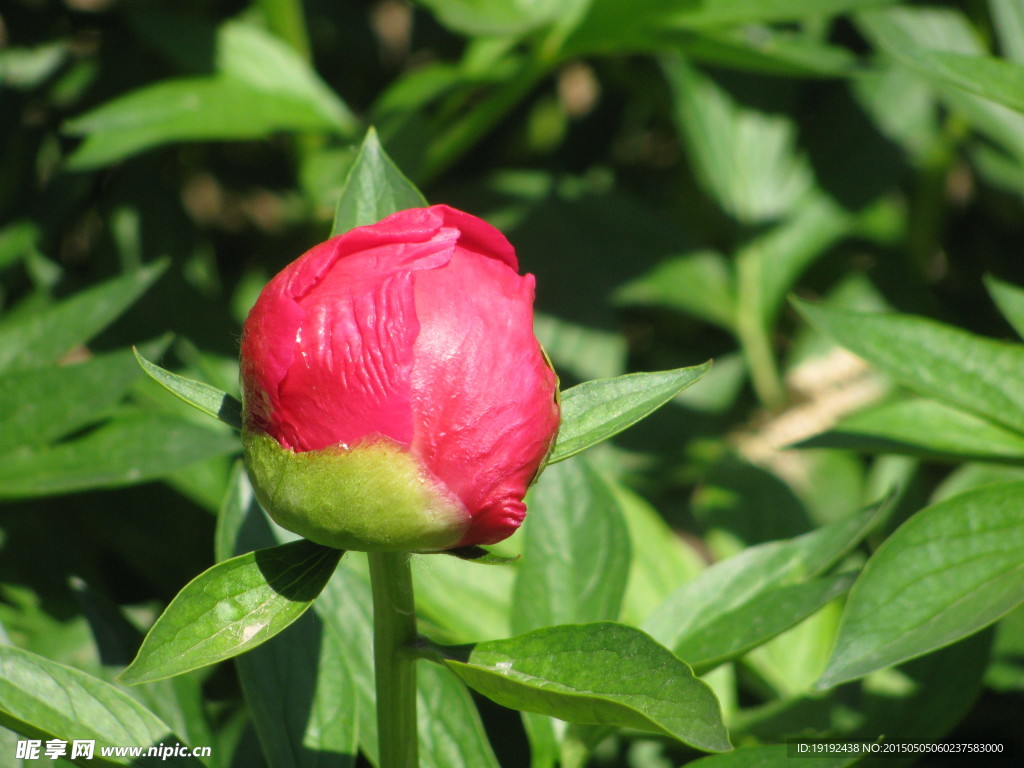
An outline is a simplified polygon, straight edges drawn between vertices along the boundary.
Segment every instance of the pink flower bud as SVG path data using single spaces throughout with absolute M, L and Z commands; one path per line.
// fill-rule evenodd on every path
M 557 381 L 533 333 L 534 276 L 520 276 L 514 250 L 501 233 L 478 218 L 443 205 L 403 211 L 319 244 L 282 270 L 264 289 L 244 324 L 241 352 L 246 460 L 259 500 L 278 523 L 316 542 L 341 548 L 365 550 L 433 550 L 501 541 L 515 531 L 525 516 L 523 498 L 555 438 L 558 426 Z

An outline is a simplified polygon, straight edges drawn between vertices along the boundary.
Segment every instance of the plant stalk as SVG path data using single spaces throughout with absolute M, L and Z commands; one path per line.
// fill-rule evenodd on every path
M 415 656 L 410 652 L 416 638 L 415 606 L 409 553 L 373 553 L 368 555 L 373 602 L 374 626 L 374 656 L 379 754 L 379 768 L 418 768 Z
M 749 249 L 739 255 L 737 262 L 737 290 L 738 296 L 736 326 L 736 332 L 748 366 L 755 393 L 763 406 L 772 409 L 781 407 L 785 400 L 785 392 L 772 347 L 769 329 L 766 324 L 763 309 L 763 293 L 761 288 L 763 263 L 759 251 Z

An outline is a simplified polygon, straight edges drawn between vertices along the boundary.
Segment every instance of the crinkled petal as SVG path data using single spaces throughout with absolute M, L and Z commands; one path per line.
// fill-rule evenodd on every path
M 278 440 L 282 446 L 299 451 L 318 450 L 334 444 L 352 445 L 381 434 L 407 446 L 412 440 L 411 377 L 414 343 L 419 331 L 413 292 L 414 274 L 447 264 L 459 232 L 443 225 L 443 216 L 430 209 L 419 209 L 394 215 L 373 226 L 361 228 L 317 246 L 280 273 L 262 293 L 244 328 L 242 358 L 247 362 L 243 371 L 248 409 L 255 424 Z
M 548 449 L 558 423 L 558 410 L 554 401 L 555 377 L 545 360 L 532 331 L 533 276 L 520 276 L 502 259 L 484 258 L 462 248 L 462 239 L 450 263 L 445 268 L 416 275 L 416 309 L 422 327 L 414 348 L 416 361 L 413 374 L 414 449 L 428 468 L 460 497 L 474 518 L 462 544 L 488 544 L 504 539 L 518 527 L 526 513 L 522 499 Z

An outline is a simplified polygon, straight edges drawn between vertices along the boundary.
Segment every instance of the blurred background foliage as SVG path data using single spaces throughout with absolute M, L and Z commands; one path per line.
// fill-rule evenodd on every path
M 128 658 L 101 658 L 89 627 L 96 606 L 124 606 L 141 627 L 192 576 L 212 563 L 214 525 L 237 449 L 235 437 L 168 398 L 140 372 L 127 347 L 236 394 L 239 325 L 266 279 L 329 232 L 338 195 L 367 126 L 374 125 L 390 155 L 431 200 L 461 207 L 501 227 L 538 281 L 538 331 L 566 386 L 586 379 L 716 361 L 711 373 L 669 407 L 598 454 L 598 463 L 631 488 L 632 503 L 654 506 L 682 539 L 694 569 L 753 544 L 798 535 L 897 490 L 886 531 L 929 502 L 993 479 L 1024 479 L 1020 441 L 999 451 L 888 450 L 885 441 L 819 440 L 814 448 L 793 449 L 851 415 L 900 395 L 896 385 L 810 328 L 786 301 L 790 293 L 843 308 L 919 313 L 982 335 L 1010 339 L 1013 330 L 990 299 L 984 277 L 1024 285 L 1024 2 L 1013 0 L 917 3 L 880 0 L 376 0 L 207 0 L 8 0 L 0 11 L 0 589 L 0 626 L 9 642 L 105 677 Z M 862 700 L 818 708 L 802 699 L 824 664 L 808 637 L 835 630 L 827 610 L 722 674 L 738 675 L 737 700 L 725 703 L 738 742 L 812 730 L 823 719 L 888 717 L 893 736 L 940 735 L 962 720 L 961 740 L 1018 739 L 1024 708 L 1024 618 L 1019 609 L 987 633 L 950 648 L 952 667 L 924 660 L 907 672 L 920 686 L 865 689 Z M 248 723 L 230 667 L 202 680 L 206 710 L 235 765 L 259 765 L 254 748 L 229 746 Z M 529 765 L 515 716 L 484 710 L 493 740 L 506 766 Z M 598 761 L 649 768 L 671 764 L 656 743 L 639 741 L 629 750 L 598 752 Z

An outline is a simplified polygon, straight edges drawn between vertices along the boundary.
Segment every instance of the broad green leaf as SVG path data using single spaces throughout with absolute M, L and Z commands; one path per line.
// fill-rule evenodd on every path
M 555 731 L 556 721 L 550 717 L 532 712 L 522 711 L 520 715 L 524 730 L 528 739 L 530 751 L 530 768 L 554 768 L 558 765 L 560 748 L 558 735 Z
M 160 261 L 85 290 L 42 310 L 21 313 L 15 318 L 0 321 L 0 371 L 29 367 L 55 362 L 77 345 L 87 342 L 119 316 L 147 290 L 166 268 L 167 261 Z
M 671 49 L 680 30 L 712 28 L 766 22 L 811 20 L 885 4 L 895 0 L 704 0 L 700 2 L 680 2 L 676 0 L 648 0 L 641 5 L 625 0 L 592 0 L 589 9 L 566 44 L 567 53 L 621 52 Z
M 860 710 L 865 718 L 858 731 L 864 734 L 899 734 L 899 740 L 906 742 L 939 742 L 969 714 L 982 693 L 993 646 L 994 628 L 989 628 L 952 645 L 893 668 L 878 671 L 869 675 L 856 687 L 860 693 Z M 843 689 L 831 691 L 838 698 L 843 698 Z
M 858 24 L 871 40 L 902 63 L 930 79 L 955 86 L 1018 111 L 1024 111 L 1024 66 L 1015 62 L 994 58 L 944 50 L 936 50 L 919 44 L 905 26 L 913 23 L 913 13 L 901 8 L 894 11 L 887 10 L 858 15 Z
M 731 331 L 735 325 L 736 307 L 733 276 L 727 262 L 721 254 L 713 251 L 701 251 L 667 259 L 645 274 L 623 285 L 614 295 L 617 303 L 666 307 L 687 313 Z
M 357 726 L 359 713 L 354 681 L 346 665 L 346 650 L 337 634 L 329 630 L 313 612 L 307 612 L 292 625 L 287 632 L 235 659 L 246 702 L 251 712 L 267 764 L 278 768 L 348 768 L 355 764 L 357 749 Z
M 86 137 L 68 160 L 68 167 L 77 170 L 91 169 L 112 163 L 147 149 L 173 142 L 259 139 L 283 131 L 339 131 L 337 123 L 300 97 L 282 93 L 265 93 L 247 82 L 228 77 L 169 80 L 158 82 L 114 99 L 67 123 L 64 129 L 69 133 Z
M 499 768 L 499 764 L 491 746 L 475 703 L 462 681 L 447 668 L 430 664 L 419 664 L 417 670 L 418 733 L 421 766 L 437 768 Z
M 910 315 L 850 312 L 797 301 L 796 306 L 813 324 L 838 343 L 861 357 L 906 387 L 1020 432 L 1024 432 L 1024 387 L 1019 386 L 1024 377 L 1024 346 L 992 340 L 931 320 Z
M 810 37 L 804 33 L 764 26 L 754 28 L 745 26 L 720 29 L 709 28 L 679 36 L 679 43 L 675 47 L 690 59 L 711 65 L 747 70 L 760 75 L 777 75 L 795 77 L 833 77 L 852 73 L 856 66 L 856 58 L 849 50 Z
M 534 330 L 539 340 L 560 374 L 571 374 L 581 381 L 599 378 L 610 378 L 623 374 L 627 352 L 627 340 L 621 333 L 602 330 L 536 311 L 534 317 Z
M 121 676 L 123 683 L 133 684 L 162 679 L 233 657 L 263 643 L 287 627 L 302 615 L 322 590 L 339 562 L 342 552 L 303 540 L 242 555 L 215 565 L 192 580 L 171 602 L 147 635 L 137 657 Z
M 131 688 L 127 692 L 169 726 L 175 734 L 196 745 L 210 745 L 214 740 L 203 701 L 201 686 L 202 681 L 199 675 L 184 675 Z M 103 679 L 111 683 L 131 660 L 143 637 L 137 627 L 128 620 L 120 607 L 99 591 L 74 578 L 71 585 L 75 597 L 88 623 L 102 666 Z M 211 755 L 211 765 L 218 765 L 218 755 Z
M 135 349 L 135 357 L 139 366 L 159 384 L 188 404 L 236 429 L 241 429 L 242 404 L 230 395 L 211 385 L 178 375 L 164 369 L 148 360 Z
M 125 692 L 110 684 L 82 672 L 21 649 L 0 644 L 0 724 L 30 738 L 73 740 L 95 740 L 96 764 L 136 765 L 138 761 L 129 757 L 99 759 L 100 748 L 134 745 L 146 747 L 179 742 L 167 725 Z M 200 762 L 191 758 L 169 757 L 164 764 L 171 766 L 201 766 Z
M 80 169 L 98 167 L 155 146 L 180 141 L 259 139 L 280 131 L 323 131 L 349 136 L 355 131 L 355 121 L 348 109 L 289 46 L 267 32 L 241 22 L 229 22 L 220 29 L 217 42 L 217 75 L 160 81 L 121 96 L 67 122 L 66 132 L 87 137 L 68 161 L 70 167 Z
M 743 656 L 742 663 L 743 668 L 752 672 L 782 700 L 792 700 L 800 697 L 815 696 L 814 685 L 826 667 L 833 646 L 842 612 L 842 600 L 833 600 L 805 620 L 748 652 Z M 715 671 L 730 669 L 730 666 L 720 666 Z
M 858 762 L 861 756 L 807 756 L 796 753 L 796 744 L 774 744 L 763 746 L 744 746 L 724 754 L 707 756 L 687 764 L 688 768 L 793 768 L 795 759 L 799 758 L 798 768 L 845 768 Z
M 674 652 L 701 673 L 754 648 L 798 624 L 832 600 L 846 592 L 853 583 L 853 576 L 845 574 L 764 589 L 756 600 L 748 601 L 708 622 L 697 631 L 687 635 L 673 648 Z
M 373 658 L 373 618 L 372 597 L 364 554 L 353 552 L 348 553 L 315 603 L 313 609 L 321 620 L 341 638 L 345 653 L 346 662 L 353 678 L 359 715 L 357 724 L 359 748 L 374 765 L 378 764 L 378 741 L 375 711 L 375 690 Z M 280 541 L 282 531 L 275 528 L 275 533 Z M 427 759 L 421 755 L 421 761 L 426 765 Z
M 921 655 L 954 642 L 990 624 L 1024 601 L 1024 520 L 1020 513 L 1024 498 L 1024 482 L 986 486 L 953 497 L 918 512 L 891 535 L 872 556 L 851 591 L 830 664 L 817 685 L 824 689 Z
M 960 494 L 986 485 L 1020 481 L 1024 482 L 1024 467 L 983 462 L 962 464 L 946 476 L 932 492 L 929 501 L 934 504 Z
M 611 486 L 627 529 L 633 555 L 630 559 L 630 568 L 622 608 L 623 623 L 639 624 L 673 592 L 683 584 L 695 578 L 705 567 L 704 556 L 671 529 L 662 516 L 641 497 L 623 485 L 605 477 L 604 481 Z
M 579 623 L 617 619 L 629 574 L 631 550 L 628 532 L 619 509 L 617 499 L 607 481 L 583 456 L 571 462 L 547 468 L 531 490 L 528 499 L 530 514 L 524 525 L 523 559 L 515 583 L 511 616 L 511 631 L 521 633 L 554 624 Z
M 515 577 L 521 566 L 521 560 L 507 567 L 486 567 L 454 557 L 433 554 L 413 556 L 412 563 L 416 592 L 417 608 L 423 618 L 437 629 L 438 637 L 446 642 L 456 643 L 507 637 L 510 633 L 509 621 Z
M 926 80 L 955 113 L 965 117 L 973 129 L 995 142 L 1003 151 L 983 153 L 975 150 L 974 157 L 1000 158 L 1002 163 L 1015 171 L 999 171 L 1012 175 L 1006 182 L 1015 192 L 1019 192 L 1021 174 L 1020 167 L 1024 159 L 1024 114 L 940 80 L 921 78 Z M 983 56 L 987 54 L 976 28 L 964 14 L 952 7 L 926 5 L 910 8 L 903 6 L 875 19 L 875 25 L 881 19 L 886 27 L 892 27 L 897 35 L 911 38 L 913 50 L 924 48 L 968 56 Z M 991 171 L 992 159 L 987 162 L 986 172 Z M 916 70 L 906 66 L 907 71 L 917 74 Z
M 689 667 L 639 629 L 610 622 L 547 627 L 508 639 L 444 649 L 453 655 L 444 662 L 469 686 L 505 707 L 544 714 L 574 723 L 624 726 L 666 735 L 703 751 L 721 751 L 731 749 L 717 701 L 708 686 L 693 675 Z
M 667 371 L 629 374 L 611 379 L 602 379 L 585 382 L 561 393 L 561 424 L 555 445 L 547 461 L 548 465 L 561 461 L 613 436 L 643 419 L 701 378 L 711 366 L 709 362 L 701 365 Z
M 347 661 L 348 651 L 341 637 L 314 612 L 307 611 L 287 631 L 235 658 L 239 678 L 268 764 L 277 768 L 345 768 L 354 764 L 358 739 L 359 704 L 354 677 Z M 235 466 L 218 518 L 215 550 L 218 561 L 228 560 L 233 554 L 274 546 L 276 538 L 258 506 L 240 460 Z
M 986 420 L 933 400 L 913 398 L 876 406 L 843 419 L 826 433 L 805 441 L 802 446 L 845 448 L 883 453 L 900 453 L 951 460 L 1024 460 L 1024 435 L 1004 428 Z
M 0 449 L 0 454 L 21 446 L 38 447 L 106 417 L 142 373 L 128 349 L 91 358 L 83 362 L 61 366 L 50 366 L 14 371 L 0 377 Z M 163 342 L 153 350 L 159 352 L 167 343 Z
M 662 70 L 669 84 L 677 129 L 699 181 L 725 212 L 747 225 L 762 223 L 788 215 L 813 186 L 813 174 L 808 160 L 797 152 L 797 126 L 789 116 L 779 113 L 770 113 L 742 105 L 715 81 L 678 56 L 666 56 L 662 61 Z
M 39 496 L 135 484 L 163 477 L 177 470 L 208 458 L 237 451 L 239 447 L 236 436 L 211 430 L 182 419 L 158 413 L 134 413 L 112 420 L 77 439 L 39 450 L 20 450 L 7 454 L 0 463 L 0 499 Z
M 261 27 L 244 21 L 231 20 L 225 23 L 219 28 L 215 65 L 218 72 L 249 84 L 265 94 L 285 95 L 300 98 L 310 109 L 318 112 L 326 120 L 348 135 L 354 134 L 359 123 L 334 91 L 316 73 L 305 59 L 290 45 Z
M 371 127 L 368 131 L 355 161 L 349 172 L 337 206 L 331 236 L 342 234 L 356 227 L 375 223 L 393 213 L 411 208 L 423 207 L 428 204 L 421 193 L 402 173 L 386 153 L 380 143 L 375 130 Z
M 777 627 L 773 603 L 766 597 L 775 590 L 808 583 L 821 574 L 861 540 L 871 529 L 878 517 L 878 509 L 852 515 L 794 539 L 767 543 L 745 549 L 739 554 L 715 564 L 673 593 L 643 626 L 655 639 L 673 649 L 689 644 L 694 647 L 707 647 L 702 638 L 706 633 L 716 638 L 720 635 L 720 627 L 734 623 L 737 634 L 753 630 L 741 622 L 752 622 L 752 616 L 773 630 L 761 639 L 765 641 L 787 627 Z M 808 587 L 808 595 L 826 595 L 830 589 L 822 582 L 821 589 Z M 748 635 L 740 646 L 747 647 L 752 640 Z M 801 612 L 795 609 L 791 616 L 798 616 Z M 794 596 L 801 598 L 801 591 L 795 591 Z
M 993 300 L 1003 315 L 1020 337 L 1024 340 L 1024 289 L 998 279 L 992 276 L 986 276 L 985 284 Z

